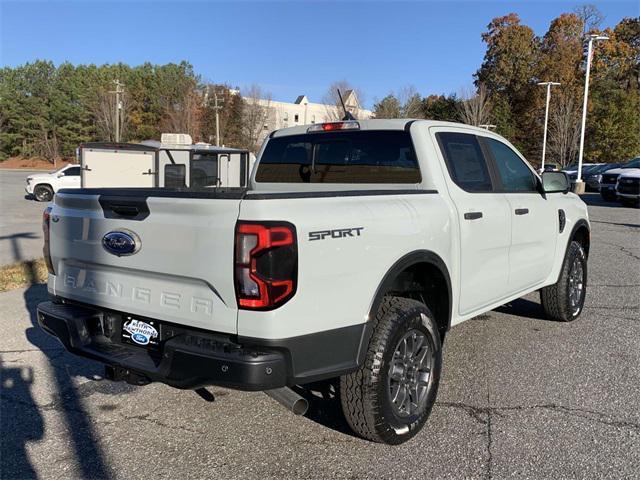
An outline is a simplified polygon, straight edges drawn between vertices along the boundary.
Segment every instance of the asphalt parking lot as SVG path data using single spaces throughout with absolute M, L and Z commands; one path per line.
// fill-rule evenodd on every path
M 216 401 L 210 404 L 193 392 L 175 390 L 160 384 L 138 387 L 103 380 L 100 365 L 73 357 L 36 326 L 35 305 L 47 295 L 43 284 L 0 294 L 1 435 L 1 478 L 246 478 L 508 478 L 637 478 L 640 467 L 640 211 L 602 202 L 594 195 L 587 195 L 592 223 L 592 236 L 587 303 L 581 319 L 566 325 L 545 320 L 535 294 L 453 328 L 445 343 L 444 372 L 436 405 L 425 429 L 413 440 L 397 448 L 374 444 L 350 435 L 333 399 L 316 399 L 306 417 L 296 417 L 263 394 L 212 388 Z M 17 222 L 25 232 L 38 231 L 41 203 L 19 214 L 26 217 Z
M 41 257 L 43 239 L 40 218 L 46 204 L 25 198 L 26 193 L 24 189 L 26 176 L 36 172 L 24 170 L 17 171 L 13 170 L 0 170 L 0 227 L 0 266 L 23 260 L 28 260 Z

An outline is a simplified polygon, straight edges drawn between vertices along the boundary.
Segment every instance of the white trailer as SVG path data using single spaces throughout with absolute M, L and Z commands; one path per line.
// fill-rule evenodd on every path
M 126 144 L 100 143 L 96 142 L 80 145 L 79 154 L 81 169 L 81 187 L 86 188 L 113 187 L 157 187 L 155 174 L 157 159 L 157 152 L 154 148 L 142 145 Z
M 256 157 L 246 150 L 212 146 L 207 144 L 191 144 L 191 139 L 188 135 L 178 134 L 162 134 L 162 141 L 145 141 L 140 144 L 90 143 L 81 145 L 79 149 L 79 157 L 82 168 L 82 187 L 145 187 L 190 188 L 196 189 L 222 187 L 244 187 L 248 185 L 248 180 Z

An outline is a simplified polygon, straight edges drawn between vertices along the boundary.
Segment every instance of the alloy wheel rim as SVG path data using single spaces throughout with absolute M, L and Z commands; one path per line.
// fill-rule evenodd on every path
M 580 310 L 582 305 L 582 300 L 584 289 L 584 272 L 582 264 L 579 258 L 575 258 L 572 264 L 569 274 L 569 297 L 572 313 L 575 317 Z
M 389 365 L 388 380 L 388 389 L 394 413 L 400 417 L 409 417 L 423 410 L 426 403 L 429 387 L 433 362 L 434 349 L 428 337 L 421 331 L 413 329 L 405 333 L 398 343 L 395 349 Z

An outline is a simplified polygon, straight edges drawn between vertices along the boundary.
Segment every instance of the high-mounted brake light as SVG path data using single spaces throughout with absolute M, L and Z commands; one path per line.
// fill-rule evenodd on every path
M 52 262 L 50 254 L 50 222 L 52 207 L 48 206 L 43 212 L 42 229 L 43 227 L 44 239 L 43 254 L 46 266 L 49 273 L 55 275 L 55 273 Z
M 320 132 L 326 132 L 344 130 L 359 130 L 361 125 L 356 121 L 344 121 L 340 122 L 333 122 L 317 124 L 312 125 L 308 128 L 307 133 Z
M 239 222 L 236 227 L 235 246 L 235 277 L 236 295 L 239 307 L 246 309 L 269 310 L 280 306 L 290 299 L 295 293 L 297 281 L 297 248 L 295 227 L 291 224 L 284 222 Z

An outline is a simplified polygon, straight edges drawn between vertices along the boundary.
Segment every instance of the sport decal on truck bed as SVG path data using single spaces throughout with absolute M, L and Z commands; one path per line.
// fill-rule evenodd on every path
M 353 227 L 351 228 L 346 228 L 330 230 L 323 230 L 319 231 L 309 232 L 309 241 L 322 240 L 329 238 L 339 238 L 359 236 L 361 235 L 361 231 L 364 230 L 364 227 Z

